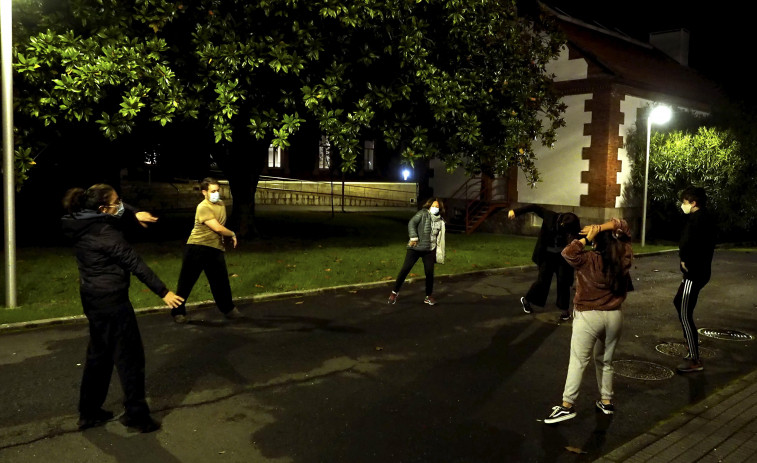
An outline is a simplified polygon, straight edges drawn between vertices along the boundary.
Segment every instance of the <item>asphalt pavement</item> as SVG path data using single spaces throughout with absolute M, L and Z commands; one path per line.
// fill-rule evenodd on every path
M 438 305 L 423 305 L 423 277 L 403 286 L 397 305 L 386 305 L 390 282 L 238 302 L 245 318 L 229 323 L 212 305 L 191 308 L 189 325 L 176 325 L 165 310 L 149 310 L 138 317 L 146 352 L 148 402 L 164 428 L 152 434 L 131 433 L 116 420 L 83 432 L 76 430 L 78 390 L 87 341 L 87 322 L 78 320 L 4 327 L 0 332 L 0 389 L 5 403 L 0 409 L 0 462 L 388 462 L 757 461 L 757 345 L 748 335 L 757 336 L 757 253 L 717 250 L 710 284 L 703 290 L 695 313 L 698 327 L 717 337 L 700 336 L 706 370 L 688 375 L 674 374 L 684 342 L 672 300 L 680 280 L 675 252 L 637 258 L 632 272 L 635 288 L 624 305 L 624 331 L 616 352 L 615 415 L 598 414 L 594 405 L 598 395 L 593 367 L 586 370 L 574 420 L 547 426 L 542 421 L 560 400 L 568 364 L 571 323 L 560 323 L 552 294 L 547 307 L 528 316 L 518 302 L 537 274 L 532 266 L 436 279 Z M 115 373 L 105 408 L 119 412 L 122 395 Z

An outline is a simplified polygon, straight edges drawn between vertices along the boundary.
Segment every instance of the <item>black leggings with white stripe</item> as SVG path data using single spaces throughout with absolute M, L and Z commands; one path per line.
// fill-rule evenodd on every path
M 699 361 L 698 334 L 694 321 L 693 314 L 701 289 L 707 284 L 708 280 L 701 282 L 695 281 L 684 277 L 679 287 L 673 302 L 677 310 L 682 327 L 684 337 L 687 342 L 690 355 L 692 360 Z

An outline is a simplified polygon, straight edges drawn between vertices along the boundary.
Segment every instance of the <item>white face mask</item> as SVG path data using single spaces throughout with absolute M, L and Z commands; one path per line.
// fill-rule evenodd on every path
M 220 199 L 220 192 L 218 191 L 214 192 L 209 193 L 209 201 L 213 203 L 217 203 Z
M 683 204 L 682 203 L 681 208 L 684 214 L 688 214 L 691 212 L 692 206 L 691 204 Z
M 440 210 L 438 207 L 433 207 L 433 206 L 429 208 L 429 212 L 433 215 L 438 215 Z

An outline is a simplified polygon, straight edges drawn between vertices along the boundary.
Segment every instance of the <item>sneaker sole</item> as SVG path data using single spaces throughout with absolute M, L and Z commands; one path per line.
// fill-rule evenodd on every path
M 574 414 L 567 415 L 561 416 L 563 417 L 553 418 L 554 419 L 549 418 L 545 419 L 544 422 L 546 424 L 552 424 L 557 423 L 575 418 L 576 417 L 576 413 L 572 413 Z
M 677 369 L 678 372 L 681 373 L 700 372 L 704 370 L 704 368 L 702 367 L 697 367 L 699 368 L 683 369 Z
M 526 299 L 522 297 L 520 301 L 524 312 L 528 314 L 532 313 L 533 311 L 533 309 L 527 308 L 526 304 L 525 306 L 524 299 Z

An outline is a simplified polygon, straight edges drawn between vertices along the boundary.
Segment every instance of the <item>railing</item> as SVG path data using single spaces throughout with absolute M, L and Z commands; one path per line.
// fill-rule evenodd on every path
M 451 199 L 461 200 L 465 200 L 465 211 L 464 230 L 466 234 L 471 234 L 490 214 L 496 210 L 506 206 L 507 200 L 504 195 L 493 195 L 493 180 L 479 176 L 469 177 L 451 196 Z
M 407 188 L 388 188 L 376 186 L 368 186 L 361 182 L 321 181 L 316 181 L 266 176 L 261 176 L 258 183 L 258 190 L 277 191 L 309 195 L 342 197 L 352 199 L 375 200 L 385 202 L 399 206 L 409 206 L 415 203 L 417 196 L 417 185 L 413 183 L 406 183 Z M 397 185 L 389 182 L 384 185 Z

